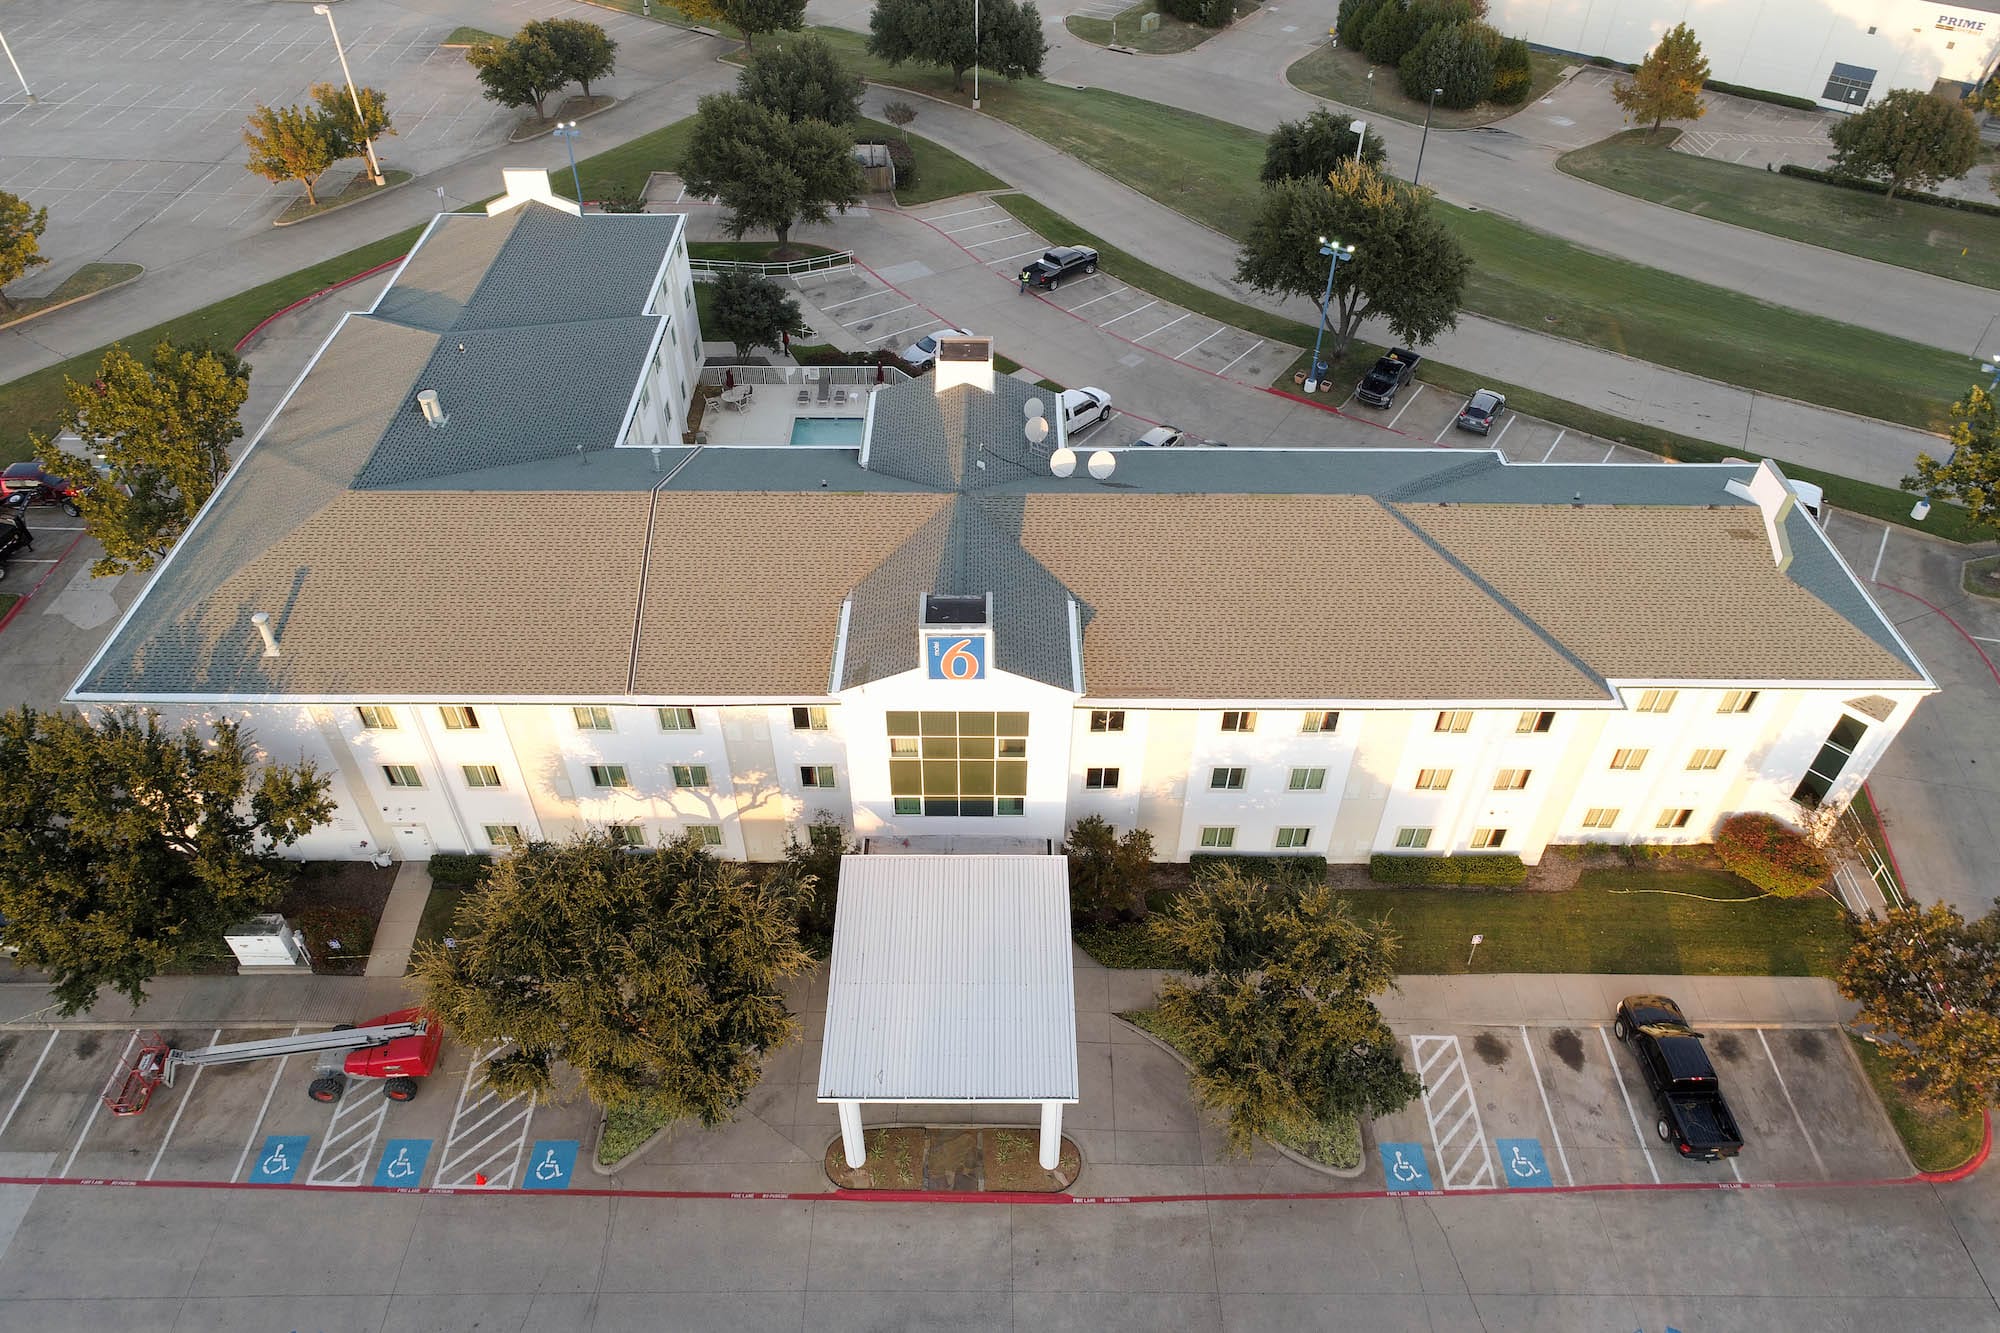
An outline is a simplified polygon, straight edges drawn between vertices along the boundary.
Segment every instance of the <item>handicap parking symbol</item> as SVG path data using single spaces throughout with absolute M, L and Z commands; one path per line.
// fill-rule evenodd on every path
M 1510 1188 L 1552 1188 L 1553 1184 L 1542 1147 L 1537 1138 L 1496 1138 L 1503 1178 Z
M 417 1188 L 422 1180 L 433 1141 L 414 1139 L 391 1139 L 385 1146 L 373 1182 L 376 1187 L 399 1188 Z
M 1378 1144 L 1387 1190 L 1392 1193 L 1430 1191 L 1434 1188 L 1421 1145 L 1413 1142 L 1384 1142 Z
M 294 1179 L 309 1140 L 307 1135 L 272 1135 L 267 1137 L 252 1166 L 250 1180 L 256 1183 L 289 1183 Z
M 579 1148 L 578 1140 L 543 1140 L 534 1142 L 520 1187 L 530 1190 L 558 1190 L 568 1188 L 574 1168 Z

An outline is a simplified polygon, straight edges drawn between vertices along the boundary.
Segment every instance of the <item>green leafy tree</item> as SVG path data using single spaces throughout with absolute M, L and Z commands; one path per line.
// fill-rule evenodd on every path
M 1389 0 L 1373 12 L 1361 34 L 1362 46 L 1368 58 L 1378 64 L 1398 66 L 1404 57 L 1430 29 L 1446 24 L 1472 21 L 1475 17 L 1473 6 L 1465 0 Z
M 1353 259 L 1339 263 L 1328 315 L 1334 359 L 1343 355 L 1364 319 L 1382 318 L 1400 342 L 1421 346 L 1454 326 L 1471 266 L 1470 258 L 1431 208 L 1432 193 L 1390 179 L 1369 168 L 1349 162 L 1338 165 L 1325 184 L 1293 179 L 1268 188 L 1239 255 L 1237 279 L 1262 292 L 1320 300 L 1326 286 L 1328 260 L 1319 254 L 1320 236 L 1355 246 Z
M 249 151 L 248 170 L 275 183 L 296 179 L 304 187 L 308 204 L 317 204 L 315 190 L 318 180 L 331 166 L 351 155 L 351 146 L 337 119 L 319 107 L 274 107 L 259 105 L 252 114 L 242 136 Z
M 736 28 L 752 50 L 757 35 L 781 31 L 798 31 L 804 27 L 807 0 L 721 0 L 722 18 Z
M 1967 1114 L 1989 1107 L 2000 1087 L 2000 910 L 1969 923 L 1950 905 L 1905 905 L 1858 922 L 1854 946 L 1837 979 L 1841 993 L 1861 1006 L 1857 1021 L 1883 1034 L 1883 1050 L 1900 1075 L 1914 1082 L 1927 1098 Z
M 485 90 L 483 96 L 506 108 L 534 107 L 537 117 L 546 120 L 545 99 L 571 81 L 559 52 L 545 37 L 532 36 L 523 32 L 511 38 L 482 41 L 469 49 L 467 56 Z
M 191 723 L 176 734 L 162 730 L 156 714 L 124 710 L 92 721 L 77 713 L 41 713 L 26 707 L 0 717 L 0 918 L 22 965 L 49 973 L 57 1004 L 65 1015 L 91 1009 L 102 986 L 140 1004 L 146 983 L 163 970 L 223 950 L 222 932 L 282 898 L 290 876 L 274 846 L 289 846 L 333 815 L 327 780 L 310 765 L 263 764 L 247 735 L 225 718 L 204 735 Z
M 1525 40 L 1512 36 L 1502 41 L 1496 53 L 1494 79 L 1490 98 L 1493 102 L 1504 105 L 1519 105 L 1526 101 L 1532 88 L 1533 69 L 1530 51 Z
M 17 196 L 0 190 L 0 310 L 12 309 L 4 293 L 5 287 L 32 269 L 48 262 L 39 252 L 39 240 L 47 226 L 47 208 L 35 209 Z
M 1157 1011 L 1194 1068 L 1194 1087 L 1204 1103 L 1224 1116 L 1230 1145 L 1248 1153 L 1254 1137 L 1307 1138 L 1313 1125 L 1339 1116 L 1392 1113 L 1421 1093 L 1421 1082 L 1404 1067 L 1395 1039 L 1372 999 L 1393 986 L 1396 939 L 1380 925 L 1359 920 L 1325 883 L 1270 885 L 1225 866 L 1201 878 L 1148 926 L 1156 941 L 1185 959 L 1198 980 L 1167 979 Z
M 1625 111 L 1628 124 L 1649 121 L 1655 133 L 1665 119 L 1690 120 L 1701 118 L 1707 108 L 1699 94 L 1709 77 L 1709 63 L 1694 32 L 1683 22 L 1665 34 L 1637 69 L 1631 79 L 1614 87 L 1612 96 Z
M 1068 859 L 1072 913 L 1080 922 L 1098 924 L 1144 919 L 1148 912 L 1148 895 L 1152 885 L 1153 838 L 1149 831 L 1134 827 L 1121 836 L 1102 816 L 1091 815 L 1077 821 L 1071 829 L 1064 849 Z
M 351 157 L 364 152 L 364 142 L 396 134 L 389 115 L 384 94 L 371 87 L 357 87 L 352 95 L 344 84 L 324 82 L 311 85 L 310 94 L 317 108 L 336 124 Z M 362 113 L 358 117 L 354 105 L 358 96 Z
M 1977 162 L 1980 144 L 1977 123 L 1965 106 L 1913 89 L 1898 89 L 1865 110 L 1839 120 L 1828 133 L 1835 150 L 1829 167 L 1838 173 L 1886 182 L 1890 200 L 1904 187 L 1928 188 L 1942 181 L 1962 178 Z
M 801 222 L 821 223 L 860 200 L 862 173 L 852 154 L 852 140 L 845 129 L 809 119 L 793 125 L 776 113 L 734 94 L 714 94 L 700 99 L 693 131 L 681 163 L 682 178 L 694 194 L 719 201 L 730 213 L 725 229 L 738 240 L 752 230 L 772 230 L 781 248 L 787 245 L 791 228 Z
M 1902 489 L 1920 493 L 1935 501 L 1956 503 L 1965 507 L 1974 522 L 2000 534 L 2000 414 L 1993 396 L 1985 389 L 1974 385 L 1962 399 L 1952 405 L 1951 453 L 1941 462 L 1925 450 L 1916 457 L 1916 475 L 1901 479 Z
M 1363 36 L 1368 25 L 1384 4 L 1397 4 L 1400 0 L 1342 0 L 1337 11 L 1335 30 L 1337 40 L 1348 49 L 1359 51 L 1364 49 Z
M 557 66 L 565 82 L 573 81 L 579 84 L 585 98 L 591 97 L 591 82 L 611 76 L 615 69 L 615 55 L 618 44 L 597 24 L 581 19 L 559 18 L 530 21 L 523 25 L 516 37 L 544 43 L 555 53 Z
M 649 1107 L 668 1119 L 692 1115 L 711 1127 L 728 1119 L 759 1080 L 763 1055 L 792 1039 L 798 1027 L 779 994 L 781 983 L 811 966 L 798 938 L 798 886 L 784 869 L 754 881 L 740 865 L 712 857 L 687 836 L 638 856 L 600 834 L 561 844 L 533 843 L 494 865 L 483 883 L 467 891 L 455 914 L 455 948 L 424 941 L 417 948 L 413 973 L 427 1006 L 462 1043 L 513 1045 L 487 1067 L 486 1081 L 499 1093 L 549 1100 L 561 1094 L 557 1065 L 573 1068 L 588 1099 L 605 1108 Z
M 79 505 L 87 529 L 106 552 L 91 568 L 96 575 L 148 569 L 171 548 L 231 465 L 227 447 L 243 434 L 239 413 L 247 396 L 249 369 L 237 356 L 199 344 L 179 345 L 162 339 L 145 364 L 115 343 L 102 359 L 97 378 L 88 384 L 64 379 L 75 429 L 102 457 L 105 472 L 79 477 Z M 76 463 L 53 440 L 32 441 L 43 467 L 60 475 L 77 476 Z
M 779 47 L 768 47 L 752 56 L 738 78 L 738 95 L 795 123 L 810 119 L 846 127 L 857 119 L 865 86 L 862 78 L 849 72 L 823 39 L 808 35 Z
M 800 931 L 807 944 L 823 953 L 830 948 L 837 912 L 838 890 L 842 857 L 860 849 L 850 841 L 845 826 L 832 813 L 821 811 L 808 823 L 803 840 L 795 834 L 790 837 L 785 859 L 801 890 Z
M 797 300 L 775 282 L 754 273 L 736 271 L 719 274 L 714 280 L 709 316 L 703 335 L 732 342 L 738 355 L 746 355 L 759 346 L 777 348 L 785 335 L 802 336 L 806 331 Z
M 982 0 L 977 45 L 974 38 L 973 0 L 878 0 L 871 14 L 867 50 L 894 66 L 906 61 L 951 68 L 954 91 L 965 91 L 965 74 L 975 63 L 1010 80 L 1041 76 L 1047 46 L 1038 9 L 1034 3 L 1017 4 L 1015 0 Z
M 1302 120 L 1281 122 L 1268 138 L 1260 180 L 1267 185 L 1290 179 L 1307 179 L 1322 183 L 1339 164 L 1354 160 L 1357 139 L 1352 116 L 1318 108 Z M 1383 169 L 1388 158 L 1382 137 L 1368 129 L 1362 135 L 1362 162 L 1378 171 Z
M 1433 89 L 1441 89 L 1437 104 L 1451 109 L 1468 109 L 1487 99 L 1493 89 L 1498 39 L 1492 29 L 1475 21 L 1434 25 L 1413 45 L 1400 62 L 1399 73 L 1406 93 L 1413 99 L 1427 102 Z

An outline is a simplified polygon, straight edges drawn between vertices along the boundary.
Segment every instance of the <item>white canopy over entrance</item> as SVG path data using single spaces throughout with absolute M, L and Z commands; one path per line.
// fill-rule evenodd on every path
M 817 1100 L 839 1106 L 844 1155 L 851 1168 L 864 1165 L 860 1103 L 1021 1103 L 1041 1106 L 1040 1164 L 1053 1171 L 1060 1151 L 1061 1105 L 1079 1100 L 1079 1084 L 1066 858 L 1052 855 L 848 855 L 842 861 Z

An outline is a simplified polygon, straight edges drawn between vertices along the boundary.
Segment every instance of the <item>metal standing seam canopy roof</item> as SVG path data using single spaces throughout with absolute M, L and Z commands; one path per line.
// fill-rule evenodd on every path
M 1067 864 L 1062 856 L 900 855 L 843 856 L 818 1091 L 819 1101 L 924 1102 L 1075 1102 L 1079 1093 Z

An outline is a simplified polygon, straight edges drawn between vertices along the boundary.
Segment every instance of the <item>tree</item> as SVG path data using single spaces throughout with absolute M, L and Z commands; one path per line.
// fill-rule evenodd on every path
M 1010 80 L 1040 76 L 1047 46 L 1037 5 L 1009 0 L 983 0 L 975 48 L 972 0 L 878 0 L 870 18 L 869 53 L 887 60 L 892 67 L 905 61 L 951 68 L 954 91 L 965 91 L 964 75 L 975 63 Z
M 861 78 L 848 72 L 825 41 L 815 36 L 806 36 L 781 47 L 768 47 L 752 56 L 738 78 L 738 95 L 779 115 L 792 123 L 813 119 L 833 125 L 851 125 L 859 115 L 865 85 Z
M 778 348 L 784 336 L 802 336 L 807 332 L 797 300 L 778 284 L 754 273 L 736 271 L 719 274 L 713 281 L 713 294 L 703 335 L 733 343 L 739 356 L 748 354 L 758 346 Z
M 547 39 L 520 33 L 509 39 L 494 39 L 477 43 L 466 54 L 485 90 L 484 96 L 504 107 L 517 108 L 532 105 L 538 118 L 546 119 L 545 98 L 570 82 L 560 54 Z
M 297 180 L 304 186 L 308 205 L 316 204 L 315 185 L 328 168 L 352 154 L 340 122 L 321 108 L 293 106 L 278 108 L 259 105 L 251 116 L 242 137 L 250 152 L 247 169 L 271 181 Z
M 1881 102 L 1839 121 L 1828 134 L 1835 148 L 1830 167 L 1835 173 L 1886 181 L 1890 200 L 1907 185 L 1926 189 L 1942 181 L 1962 178 L 1977 161 L 1980 143 L 1978 127 L 1971 113 L 1962 105 L 1911 88 L 1891 91 Z
M 1341 0 L 1336 15 L 1335 35 L 1338 41 L 1351 50 L 1362 51 L 1365 30 L 1378 10 L 1386 3 L 1396 3 L 1398 0 Z
M 1901 479 L 1903 490 L 1921 493 L 1933 500 L 1963 504 L 1973 522 L 2000 533 L 2000 412 L 1991 393 L 1976 385 L 1950 409 L 1954 422 L 1950 437 L 1952 451 L 1942 463 L 1927 452 L 1917 454 L 1915 475 Z
M 726 1121 L 760 1078 L 762 1055 L 793 1038 L 797 1025 L 785 1006 L 778 986 L 811 966 L 797 936 L 798 885 L 782 868 L 754 881 L 740 865 L 711 857 L 689 836 L 637 855 L 601 834 L 560 844 L 534 843 L 494 864 L 483 883 L 467 891 L 456 912 L 454 948 L 426 941 L 418 944 L 413 972 L 427 1008 L 464 1044 L 513 1043 L 486 1071 L 495 1091 L 550 1100 L 560 1094 L 556 1065 L 574 1069 L 589 1100 L 607 1108 L 646 1106 L 669 1118 L 693 1116 L 710 1126 Z
M 1153 839 L 1149 830 L 1133 827 L 1120 838 L 1115 828 L 1100 816 L 1087 816 L 1072 826 L 1065 848 L 1070 878 L 1072 912 L 1079 922 L 1104 925 L 1120 920 L 1142 920 L 1148 913 L 1148 895 L 1152 880 Z
M 798 31 L 804 27 L 806 0 L 721 0 L 721 16 L 739 31 L 748 46 L 754 50 L 755 36 L 778 31 Z
M 1281 122 L 1268 138 L 1260 180 L 1267 185 L 1299 177 L 1322 183 L 1340 163 L 1354 159 L 1357 138 L 1351 116 L 1319 107 L 1302 120 Z M 1387 161 L 1386 147 L 1380 136 L 1369 129 L 1362 134 L 1362 162 L 1378 171 L 1383 169 Z
M 1709 76 L 1709 64 L 1693 31 L 1683 22 L 1665 34 L 1635 72 L 1631 80 L 1613 87 L 1613 99 L 1625 109 L 1627 123 L 1651 120 L 1651 129 L 1656 133 L 1664 119 L 1691 120 L 1700 118 L 1707 108 L 1699 95 Z
M 837 913 L 838 889 L 842 857 L 859 849 L 849 841 L 846 828 L 833 813 L 820 811 L 807 826 L 803 841 L 794 834 L 788 840 L 786 861 L 799 886 L 801 895 L 800 931 L 809 948 L 817 946 L 823 953 L 830 946 Z
M 1285 181 L 1268 188 L 1239 256 L 1237 279 L 1266 293 L 1308 297 L 1317 303 L 1325 290 L 1328 260 L 1318 253 L 1322 235 L 1355 246 L 1354 258 L 1338 264 L 1329 319 L 1334 339 L 1330 355 L 1338 360 L 1365 319 L 1382 318 L 1399 341 L 1420 346 L 1453 327 L 1471 265 L 1470 257 L 1430 209 L 1431 195 L 1349 161 L 1336 166 L 1326 185 L 1306 180 Z
M 682 179 L 695 195 L 717 200 L 731 211 L 726 230 L 734 239 L 759 228 L 773 231 L 781 248 L 788 244 L 790 228 L 800 222 L 819 223 L 860 200 L 862 171 L 852 157 L 852 141 L 845 129 L 812 120 L 791 124 L 778 114 L 734 94 L 713 94 L 700 99 L 694 128 L 681 164 Z
M 323 82 L 312 85 L 309 93 L 318 109 L 335 123 L 347 149 L 346 156 L 357 156 L 365 151 L 365 141 L 396 134 L 386 107 L 386 96 L 372 87 L 358 87 L 351 95 L 346 85 Z M 354 102 L 358 96 L 362 113 L 357 117 Z
M 902 99 L 894 99 L 884 104 L 883 116 L 890 124 L 899 129 L 904 128 L 917 118 L 917 109 L 910 103 Z
M 1227 866 L 1201 878 L 1150 926 L 1155 940 L 1186 959 L 1198 982 L 1170 977 L 1163 986 L 1157 1015 L 1193 1066 L 1195 1089 L 1205 1103 L 1223 1114 L 1231 1147 L 1247 1153 L 1254 1137 L 1296 1137 L 1316 1123 L 1345 1115 L 1392 1113 L 1421 1092 L 1421 1082 L 1403 1066 L 1397 1042 L 1371 998 L 1393 985 L 1395 940 L 1380 924 L 1361 921 L 1324 883 L 1268 885 Z
M 1413 45 L 1400 62 L 1399 71 L 1405 92 L 1414 99 L 1427 102 L 1433 89 L 1441 89 L 1437 104 L 1454 109 L 1468 109 L 1487 99 L 1493 88 L 1498 38 L 1491 28 L 1473 21 L 1434 25 Z
M 1837 979 L 1841 993 L 1861 1006 L 1858 1020 L 1887 1037 L 1881 1048 L 1899 1074 L 1917 1084 L 1927 1098 L 1968 1114 L 1988 1107 L 2000 1085 L 2000 910 L 1968 924 L 1951 905 L 1904 905 L 1858 922 L 1854 945 Z
M 4 288 L 31 269 L 49 262 L 38 251 L 38 244 L 47 224 L 47 208 L 34 209 L 19 197 L 0 190 L 0 311 L 12 308 L 4 293 Z
M 238 414 L 247 396 L 248 366 L 233 354 L 198 344 L 178 345 L 163 339 L 153 350 L 150 364 L 142 363 L 117 343 L 103 356 L 96 379 L 86 385 L 64 378 L 75 429 L 102 455 L 105 471 L 80 478 L 79 503 L 87 530 L 102 543 L 105 553 L 91 568 L 95 575 L 150 569 L 173 545 L 231 465 L 227 446 L 244 434 Z M 52 440 L 33 439 L 37 456 L 46 470 L 75 477 L 75 461 Z
M 1806 835 L 1766 813 L 1749 812 L 1728 816 L 1717 829 L 1714 848 L 1725 868 L 1770 894 L 1792 898 L 1820 891 L 1833 871 L 1822 852 Z
M 617 43 L 599 25 L 585 20 L 560 18 L 531 21 L 523 25 L 517 37 L 545 43 L 555 54 L 557 65 L 564 82 L 574 81 L 580 85 L 585 99 L 591 96 L 590 86 L 593 81 L 608 77 L 614 72 Z
M 1367 58 L 1378 64 L 1397 65 L 1425 34 L 1435 27 L 1446 24 L 1472 21 L 1475 16 L 1472 5 L 1463 0 L 1411 0 L 1406 4 L 1398 0 L 1386 0 L 1371 16 L 1359 36 Z
M 262 766 L 248 736 L 226 718 L 204 735 L 191 723 L 175 735 L 161 729 L 157 715 L 126 709 L 92 721 L 77 713 L 41 713 L 25 707 L 0 718 L 0 916 L 23 965 L 50 973 L 52 990 L 65 1016 L 92 1008 L 99 988 L 109 986 L 136 1004 L 144 1000 L 144 985 L 162 970 L 221 950 L 223 930 L 267 908 L 282 896 L 289 877 L 273 846 L 288 846 L 333 815 L 327 780 L 310 764 Z
M 1529 48 L 1523 39 L 1516 37 L 1503 39 L 1496 53 L 1493 87 L 1489 96 L 1493 102 L 1504 105 L 1518 105 L 1526 101 L 1533 83 L 1533 68 Z

